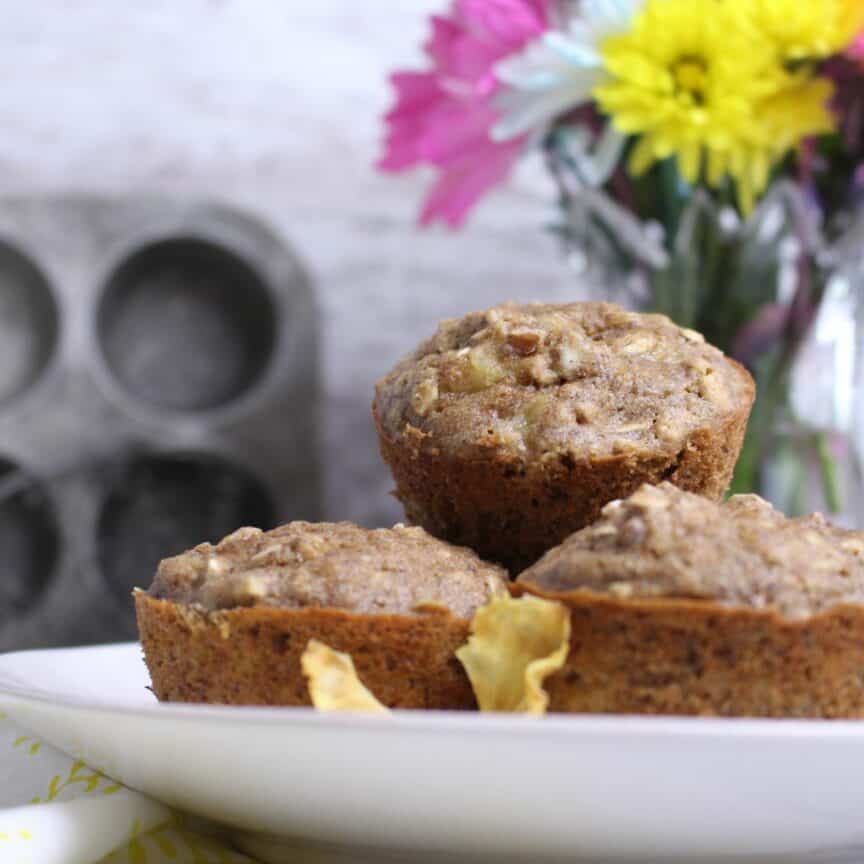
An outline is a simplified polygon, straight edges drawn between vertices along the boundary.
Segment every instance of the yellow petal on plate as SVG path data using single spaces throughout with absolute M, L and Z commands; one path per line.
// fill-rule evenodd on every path
M 320 711 L 346 711 L 376 713 L 387 713 L 388 711 L 362 683 L 359 679 L 350 655 L 336 651 L 316 640 L 310 640 L 301 658 L 301 668 L 308 681 L 309 692 L 313 705 Z
M 568 610 L 562 604 L 530 596 L 518 598 L 496 598 L 478 610 L 472 621 L 470 640 L 455 653 L 467 672 L 481 711 L 517 712 L 539 715 L 546 713 L 549 697 L 543 687 L 545 679 L 564 665 L 569 651 L 570 619 Z

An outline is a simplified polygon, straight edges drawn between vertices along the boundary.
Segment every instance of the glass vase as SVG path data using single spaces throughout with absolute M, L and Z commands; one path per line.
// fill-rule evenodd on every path
M 702 332 L 707 340 L 748 367 L 756 380 L 758 393 L 731 491 L 760 493 L 789 516 L 821 511 L 840 524 L 864 526 L 864 490 L 861 443 L 855 433 L 864 420 L 862 359 L 864 355 L 864 264 L 864 219 L 847 228 L 836 243 L 827 246 L 814 209 L 796 184 L 778 180 L 749 218 L 743 221 L 731 206 L 722 206 L 705 193 L 670 182 L 660 208 L 661 221 L 642 221 L 613 194 L 582 182 L 574 165 L 552 154 L 549 163 L 560 188 L 564 219 L 557 227 L 571 261 L 594 299 L 610 299 L 641 310 L 662 312 L 681 325 Z

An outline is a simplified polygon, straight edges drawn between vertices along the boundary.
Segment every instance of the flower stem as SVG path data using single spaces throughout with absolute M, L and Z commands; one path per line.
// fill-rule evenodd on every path
M 821 430 L 816 435 L 816 450 L 818 456 L 826 507 L 829 513 L 836 514 L 841 511 L 842 505 L 836 461 L 831 451 L 827 433 Z

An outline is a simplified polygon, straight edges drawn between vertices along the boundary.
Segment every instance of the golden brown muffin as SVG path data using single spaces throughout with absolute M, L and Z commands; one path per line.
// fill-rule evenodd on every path
M 134 592 L 139 631 L 155 694 L 160 700 L 235 704 L 310 705 L 299 659 L 311 638 L 352 656 L 361 681 L 388 707 L 466 709 L 476 707 L 472 691 L 454 652 L 467 640 L 470 618 L 493 596 L 506 593 L 506 573 L 482 561 L 470 550 L 454 547 L 429 536 L 421 528 L 363 529 L 351 524 L 294 522 L 268 532 L 244 527 L 214 546 L 206 543 L 161 563 L 149 592 Z
M 687 490 L 718 500 L 727 489 L 740 449 L 755 390 L 749 373 L 694 332 L 679 328 L 664 316 L 630 313 L 613 304 L 575 303 L 563 305 L 505 305 L 441 323 L 437 333 L 377 384 L 373 411 L 384 459 L 390 465 L 408 520 L 447 540 L 470 547 L 517 572 L 574 531 L 594 521 L 607 501 L 628 496 L 644 482 L 670 481 Z
M 789 520 L 757 496 L 738 496 L 721 505 L 666 485 L 642 488 L 626 500 L 608 504 L 599 522 L 573 535 L 521 575 L 512 590 L 559 601 L 571 610 L 571 651 L 564 669 L 546 681 L 552 711 L 790 717 L 862 717 L 864 708 L 864 534 L 832 527 L 819 515 Z

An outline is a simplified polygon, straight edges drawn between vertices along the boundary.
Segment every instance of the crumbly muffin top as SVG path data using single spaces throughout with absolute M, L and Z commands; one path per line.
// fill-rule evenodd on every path
M 749 406 L 755 394 L 752 380 L 745 370 L 705 342 L 701 334 L 680 328 L 663 315 L 629 313 L 617 305 L 604 303 L 506 304 L 456 320 L 443 320 L 436 334 L 396 366 L 376 387 L 375 413 L 389 438 L 418 431 L 427 445 L 473 458 L 496 451 L 527 457 L 564 453 L 591 458 L 641 451 L 677 452 L 691 434 Z
M 756 495 L 740 495 L 720 505 L 666 483 L 656 487 L 644 486 L 626 500 L 608 503 L 599 522 L 574 534 L 520 575 L 518 582 L 555 594 L 583 591 L 596 592 L 620 598 L 683 598 L 710 600 L 724 605 L 774 609 L 787 618 L 805 618 L 839 603 L 864 603 L 864 534 L 832 526 L 819 514 L 790 520 Z
M 480 559 L 474 552 L 433 538 L 422 529 L 398 525 L 391 529 L 366 530 L 350 523 L 312 523 L 297 521 L 266 532 L 256 528 L 241 528 L 214 546 L 206 542 L 183 554 L 162 560 L 149 593 L 152 597 L 199 606 L 209 610 L 254 606 L 334 608 L 361 613 L 408 614 L 432 607 L 445 607 L 458 617 L 469 618 L 494 595 L 507 593 L 505 571 Z

